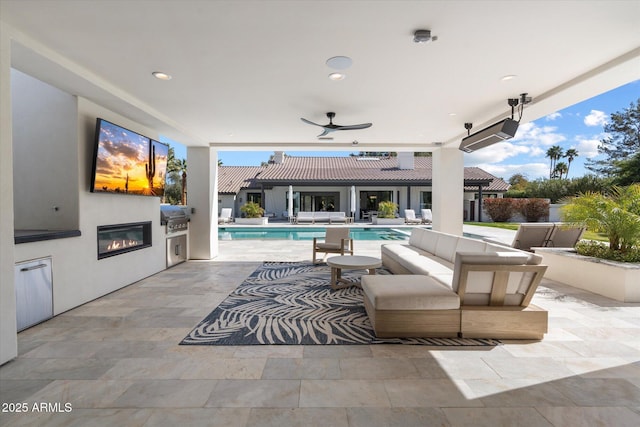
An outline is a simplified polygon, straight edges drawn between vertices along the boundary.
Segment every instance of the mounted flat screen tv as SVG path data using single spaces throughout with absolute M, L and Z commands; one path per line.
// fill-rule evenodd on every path
M 169 146 L 102 119 L 98 117 L 96 127 L 95 145 L 90 192 L 98 192 L 162 197 L 164 193 L 167 162 Z

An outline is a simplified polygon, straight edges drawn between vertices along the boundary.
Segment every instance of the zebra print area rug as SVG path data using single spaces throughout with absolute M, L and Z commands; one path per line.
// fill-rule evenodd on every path
M 323 264 L 292 262 L 266 262 L 253 273 L 195 328 L 180 344 L 185 345 L 332 345 L 359 344 L 412 344 L 436 346 L 494 346 L 499 344 L 499 340 L 481 339 L 435 338 L 405 338 L 383 339 L 376 338 L 364 308 L 362 290 L 356 286 L 333 291 L 330 286 L 330 268 Z M 358 270 L 343 270 L 343 277 L 356 280 L 364 273 Z M 391 274 L 384 269 L 378 269 L 376 274 Z

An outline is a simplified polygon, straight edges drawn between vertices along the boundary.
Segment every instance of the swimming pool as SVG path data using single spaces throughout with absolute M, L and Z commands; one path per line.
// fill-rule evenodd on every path
M 314 237 L 322 239 L 325 237 L 325 228 L 285 227 L 245 228 L 235 227 L 218 227 L 218 240 L 242 240 L 246 239 L 263 240 L 312 240 Z M 351 227 L 351 237 L 355 240 L 408 240 L 412 229 L 408 227 L 388 228 Z

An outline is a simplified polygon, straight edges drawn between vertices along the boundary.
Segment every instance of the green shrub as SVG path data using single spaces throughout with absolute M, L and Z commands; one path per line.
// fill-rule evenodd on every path
M 378 213 L 377 218 L 395 218 L 395 216 L 398 206 L 396 203 L 389 201 L 384 201 L 379 203 L 378 208 Z
M 243 205 L 240 209 L 245 215 L 245 217 L 250 218 L 258 218 L 262 217 L 264 213 L 264 209 L 258 204 L 254 202 L 248 202 Z
M 566 222 L 577 224 L 586 224 L 589 230 L 605 234 L 609 241 L 609 248 L 614 251 L 626 252 L 640 244 L 640 183 L 626 187 L 614 187 L 609 195 L 598 193 L 588 192 L 569 200 L 567 204 L 561 208 L 562 219 Z
M 576 244 L 576 252 L 581 255 L 621 262 L 625 262 L 636 263 L 640 262 L 640 248 L 635 247 L 629 249 L 625 252 L 610 249 L 606 244 L 593 241 L 586 241 Z

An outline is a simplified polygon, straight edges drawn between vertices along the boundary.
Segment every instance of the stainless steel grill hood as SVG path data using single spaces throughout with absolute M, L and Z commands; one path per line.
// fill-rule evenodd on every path
M 519 122 L 508 118 L 474 133 L 462 139 L 459 149 L 469 153 L 488 146 L 514 137 L 517 131 Z

